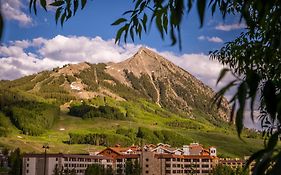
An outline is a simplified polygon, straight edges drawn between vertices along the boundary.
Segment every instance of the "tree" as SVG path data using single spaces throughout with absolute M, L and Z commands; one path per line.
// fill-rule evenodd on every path
M 132 160 L 126 160 L 125 165 L 125 174 L 128 175 L 134 175 L 134 169 Z
M 19 148 L 15 149 L 12 153 L 11 151 L 11 154 L 8 160 L 9 161 L 9 165 L 11 168 L 10 172 L 9 173 L 9 174 L 14 175 L 21 175 L 22 173 L 22 156 Z
M 242 171 L 244 170 L 240 167 L 235 168 L 235 169 L 225 165 L 220 164 L 216 166 L 213 169 L 213 175 L 248 175 L 249 173 L 249 171 L 248 170 Z
M 96 164 L 91 164 L 93 165 L 88 166 L 85 172 L 85 175 L 103 175 L 105 174 L 105 170 L 104 166 Z
M 68 174 L 72 175 L 76 175 L 77 174 L 75 169 L 70 170 L 70 173 Z
M 181 48 L 181 38 L 182 18 L 196 5 L 200 20 L 201 27 L 204 23 L 204 17 L 207 5 L 211 8 L 212 14 L 218 10 L 224 19 L 229 14 L 233 14 L 240 15 L 247 25 L 246 31 L 239 36 L 233 41 L 228 43 L 221 49 L 217 51 L 211 52 L 211 58 L 217 60 L 230 68 L 224 69 L 218 79 L 219 82 L 227 72 L 231 72 L 236 78 L 236 79 L 220 90 L 215 97 L 215 101 L 219 104 L 224 93 L 230 89 L 238 87 L 234 96 L 230 101 L 232 105 L 232 109 L 231 119 L 235 120 L 239 138 L 243 129 L 243 122 L 245 107 L 248 101 L 250 102 L 252 117 L 253 119 L 254 105 L 258 94 L 261 94 L 258 103 L 262 125 L 265 131 L 265 148 L 252 155 L 247 164 L 248 166 L 254 159 L 256 162 L 254 173 L 276 174 L 281 171 L 281 150 L 277 148 L 277 144 L 280 139 L 281 125 L 281 73 L 281 55 L 280 51 L 281 47 L 281 22 L 280 18 L 281 10 L 281 0 L 275 0 L 267 1 L 263 0 L 196 0 L 133 0 L 134 8 L 125 12 L 123 17 L 111 24 L 121 26 L 116 35 L 116 42 L 120 42 L 122 34 L 125 42 L 126 42 L 129 35 L 133 41 L 135 36 L 141 38 L 142 34 L 147 32 L 147 24 L 154 22 L 162 38 L 169 36 L 172 42 L 171 45 L 179 44 L 179 48 Z M 55 17 L 56 21 L 60 20 L 61 25 L 75 14 L 80 4 L 83 10 L 88 0 L 57 0 L 49 5 L 57 7 Z M 30 0 L 30 7 L 36 14 L 36 0 Z M 40 0 L 41 5 L 46 11 L 47 7 L 46 0 Z M 0 18 L 1 32 L 3 22 L 2 18 Z

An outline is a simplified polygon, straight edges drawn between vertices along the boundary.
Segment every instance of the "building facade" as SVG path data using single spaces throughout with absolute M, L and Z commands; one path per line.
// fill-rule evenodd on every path
M 95 154 L 60 154 L 26 154 L 23 158 L 23 175 L 44 175 L 44 169 L 46 175 L 54 175 L 54 168 L 65 172 L 70 170 L 75 171 L 77 175 L 84 175 L 88 166 L 92 164 L 98 164 L 103 166 L 106 168 L 112 168 L 117 175 L 121 175 L 125 174 L 126 162 L 129 160 L 133 162 L 138 162 L 141 168 L 141 175 L 166 175 L 189 174 L 191 173 L 201 175 L 208 175 L 212 172 L 212 168 L 219 163 L 219 161 L 215 147 L 205 148 L 201 145 L 197 143 L 193 143 L 189 145 L 185 145 L 181 148 L 173 148 L 169 145 L 161 143 L 157 145 L 146 145 L 141 148 L 136 146 L 133 146 L 124 148 L 117 145 L 114 147 L 109 147 Z
M 93 164 L 97 164 L 101 165 L 106 168 L 112 168 L 116 173 L 121 175 L 125 173 L 125 164 L 127 160 L 138 160 L 140 156 L 140 152 L 138 147 L 132 146 L 133 147 L 123 148 L 119 147 L 107 148 L 96 154 L 61 154 L 63 153 L 57 154 L 25 154 L 23 158 L 23 175 L 44 175 L 44 169 L 45 171 L 45 175 L 53 175 L 56 167 L 60 171 L 75 171 L 77 175 L 84 175 L 87 167 Z
M 141 159 L 142 175 L 165 175 L 188 174 L 209 175 L 212 171 L 213 167 L 218 164 L 218 159 L 216 155 L 216 147 L 211 147 L 208 149 L 204 149 L 203 146 L 197 143 L 193 143 L 189 145 L 185 145 L 180 149 L 171 148 L 170 145 L 164 144 L 159 144 L 156 146 L 152 145 L 146 146 L 142 149 Z

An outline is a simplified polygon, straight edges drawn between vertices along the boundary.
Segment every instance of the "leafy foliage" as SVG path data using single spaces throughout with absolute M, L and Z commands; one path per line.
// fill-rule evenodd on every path
M 40 0 L 40 4 L 47 12 L 47 7 L 50 6 L 56 7 L 56 9 L 55 18 L 57 24 L 60 19 L 60 23 L 62 27 L 64 23 L 64 22 L 68 20 L 70 17 L 75 16 L 79 6 L 80 6 L 82 10 L 85 6 L 87 2 L 87 0 L 56 0 L 49 4 L 47 4 L 47 0 Z M 34 11 L 35 14 L 37 14 L 37 4 L 36 0 L 30 0 L 29 9 Z
M 128 138 L 124 136 L 117 134 L 99 133 L 91 133 L 87 134 L 77 133 L 69 133 L 69 138 L 70 136 L 69 143 L 72 144 L 88 144 L 95 145 L 100 146 L 98 145 L 105 146 L 113 146 L 117 144 L 121 144 L 127 146 L 131 145 L 131 140 Z
M 247 175 L 249 174 L 249 170 L 243 170 L 243 168 L 241 167 L 233 168 L 230 166 L 219 164 L 213 168 L 213 173 L 211 174 L 216 175 L 227 175 L 225 174 L 230 175 Z
M 139 161 L 136 159 L 137 160 L 127 159 L 125 163 L 125 174 L 128 175 L 140 175 L 141 171 L 141 169 Z
M 21 152 L 19 148 L 18 148 L 11 152 L 11 153 L 8 159 L 9 166 L 11 167 L 10 171 L 9 172 L 10 175 L 21 175 L 22 173 L 22 156 Z
M 59 108 L 52 105 L 44 104 L 45 103 L 31 102 L 22 102 L 7 109 L 7 112 L 11 119 L 11 120 L 18 129 L 22 130 L 24 134 L 33 135 L 37 135 L 42 134 L 45 130 L 50 128 L 54 123 L 57 119 L 59 115 Z
M 85 172 L 85 175 L 111 175 L 115 174 L 113 169 L 111 168 L 113 167 L 109 167 L 105 168 L 103 165 L 97 164 L 93 164 L 89 166 L 88 166 Z
M 75 116 L 82 117 L 83 119 L 92 118 L 98 118 L 96 117 L 111 119 L 121 120 L 125 120 L 126 118 L 124 114 L 120 112 L 120 110 L 116 108 L 108 106 L 99 106 L 98 108 L 84 104 L 79 106 L 74 106 L 70 107 L 70 109 L 69 114 Z
M 6 117 L 1 111 L 0 113 L 0 137 L 3 136 L 7 136 L 9 133 L 11 129 L 11 123 L 8 117 Z

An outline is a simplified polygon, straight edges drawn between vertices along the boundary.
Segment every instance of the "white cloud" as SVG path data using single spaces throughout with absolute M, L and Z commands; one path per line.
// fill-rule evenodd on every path
M 198 41 L 199 40 L 203 41 L 206 40 L 210 42 L 217 43 L 222 43 L 223 41 L 221 38 L 217 37 L 210 37 L 201 35 L 201 36 L 198 37 Z
M 32 18 L 26 14 L 23 10 L 24 7 L 23 6 L 22 2 L 19 0 L 2 0 L 1 3 L 1 12 L 2 12 L 5 19 L 9 20 L 13 20 L 19 22 L 20 25 L 26 26 L 32 24 Z M 25 0 L 24 3 L 27 3 Z
M 246 28 L 246 24 L 244 23 L 236 23 L 232 24 L 220 24 L 215 27 L 215 29 L 223 31 L 228 31 L 240 29 Z
M 92 38 L 72 36 L 63 36 L 59 35 L 51 39 L 37 38 L 30 40 L 24 40 L 11 42 L 7 45 L 0 46 L 0 79 L 14 79 L 40 71 L 47 69 L 51 69 L 55 67 L 62 66 L 69 63 L 76 63 L 86 61 L 91 63 L 110 62 L 119 62 L 133 55 L 141 45 L 128 44 L 119 46 L 115 44 L 113 39 L 109 40 L 104 40 L 99 37 Z

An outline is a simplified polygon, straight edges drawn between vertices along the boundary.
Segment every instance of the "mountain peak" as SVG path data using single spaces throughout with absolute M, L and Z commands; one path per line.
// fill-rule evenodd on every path
M 107 71 L 109 74 L 117 76 L 119 80 L 123 79 L 123 81 L 125 77 L 124 72 L 124 70 L 128 70 L 126 71 L 131 72 L 137 77 L 139 77 L 143 74 L 147 74 L 151 77 L 153 73 L 157 76 L 161 76 L 165 75 L 167 71 L 172 71 L 173 73 L 175 69 L 178 69 L 178 66 L 174 65 L 174 64 L 157 53 L 145 47 L 140 47 L 138 51 L 131 57 L 126 60 L 119 63 L 111 64 L 107 67 Z

